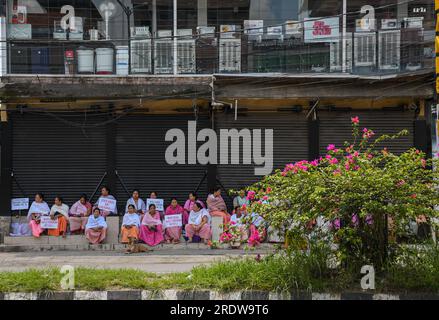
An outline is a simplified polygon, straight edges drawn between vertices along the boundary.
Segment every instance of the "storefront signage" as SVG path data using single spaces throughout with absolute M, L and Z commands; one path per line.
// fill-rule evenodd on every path
M 339 17 L 334 17 L 330 18 L 311 18 L 305 19 L 304 25 L 305 31 L 305 43 L 316 42 L 334 42 L 338 41 L 340 34 Z

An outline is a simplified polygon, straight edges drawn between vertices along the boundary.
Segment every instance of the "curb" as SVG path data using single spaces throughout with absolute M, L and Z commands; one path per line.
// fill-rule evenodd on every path
M 98 291 L 56 291 L 34 292 L 14 292 L 4 293 L 0 292 L 0 300 L 175 300 L 257 300 L 261 301 L 266 300 L 294 300 L 298 301 L 311 300 L 317 301 L 320 300 L 439 300 L 439 293 L 408 293 L 396 294 L 357 292 L 331 293 L 321 293 L 305 291 L 287 292 L 245 291 L 224 292 L 205 290 L 161 290 L 157 291 L 147 290 L 120 290 Z

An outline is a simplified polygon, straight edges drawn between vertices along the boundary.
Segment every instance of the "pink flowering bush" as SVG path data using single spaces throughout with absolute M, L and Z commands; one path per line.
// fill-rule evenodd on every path
M 326 155 L 312 161 L 303 160 L 295 163 L 286 164 L 285 168 L 265 178 L 260 182 L 249 188 L 252 192 L 251 199 L 262 199 L 266 201 L 253 201 L 249 210 L 257 212 L 270 224 L 278 229 L 310 235 L 328 243 L 334 242 L 338 244 L 337 254 L 340 261 L 346 265 L 371 263 L 377 268 L 382 266 L 388 252 L 388 241 L 396 246 L 395 239 L 406 232 L 408 223 L 423 215 L 431 223 L 432 218 L 438 216 L 433 207 L 439 203 L 438 191 L 433 182 L 439 176 L 431 168 L 433 164 L 431 159 L 427 159 L 425 154 L 415 149 L 411 149 L 399 155 L 394 154 L 382 146 L 386 141 L 396 139 L 407 134 L 405 130 L 393 136 L 385 135 L 377 138 L 373 130 L 366 128 L 360 128 L 360 118 L 352 117 L 352 142 L 346 142 L 344 146 L 328 145 Z
M 233 222 L 228 223 L 230 224 L 224 225 L 222 226 L 224 230 L 224 231 L 220 236 L 220 240 L 219 238 L 220 243 L 230 243 L 241 242 L 241 238 L 242 236 L 240 228 Z

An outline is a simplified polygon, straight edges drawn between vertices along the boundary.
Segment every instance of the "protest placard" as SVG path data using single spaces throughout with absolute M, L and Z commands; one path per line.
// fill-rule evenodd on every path
M 98 207 L 100 209 L 104 211 L 112 212 L 116 212 L 117 211 L 116 207 L 117 201 L 113 199 L 100 197 L 102 198 L 99 198 Z
M 58 220 L 57 218 L 53 220 L 52 220 L 50 216 L 41 216 L 40 224 L 41 228 L 46 229 L 57 229 L 58 227 Z
M 164 225 L 165 228 L 176 227 L 181 227 L 182 225 L 182 214 L 176 214 L 174 215 L 169 215 L 165 216 Z
M 159 211 L 164 211 L 164 200 L 162 199 L 153 199 L 149 198 L 148 197 L 147 202 L 146 208 L 148 211 L 150 204 L 154 204 L 156 206 L 156 210 Z
M 11 209 L 12 211 L 25 210 L 29 209 L 29 198 L 13 198 L 15 199 L 11 199 Z

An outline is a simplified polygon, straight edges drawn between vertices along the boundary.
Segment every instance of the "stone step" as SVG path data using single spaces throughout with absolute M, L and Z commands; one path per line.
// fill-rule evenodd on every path
M 87 245 L 88 242 L 84 235 L 69 235 L 65 238 L 61 237 L 49 236 L 42 236 L 38 238 L 32 237 L 18 237 L 4 236 L 4 244 L 7 245 L 66 245 Z
M 107 243 L 96 245 L 90 245 L 87 241 L 83 242 L 82 236 L 69 236 L 65 239 L 61 238 L 44 236 L 36 240 L 34 237 L 6 237 L 14 239 L 7 239 L 7 243 L 0 245 L 0 252 L 20 252 L 57 251 L 122 251 L 126 249 L 126 245 L 118 243 Z M 207 250 L 210 248 L 203 243 L 187 243 L 183 242 L 179 244 L 168 244 L 164 243 L 154 247 L 149 247 L 154 251 L 170 251 L 175 252 L 189 250 Z M 268 243 L 262 243 L 254 252 L 259 252 L 272 251 L 274 248 L 274 244 Z M 216 251 L 243 251 L 247 245 L 242 245 L 241 249 L 231 249 L 226 245 L 221 245 L 215 250 L 209 250 L 213 253 Z

